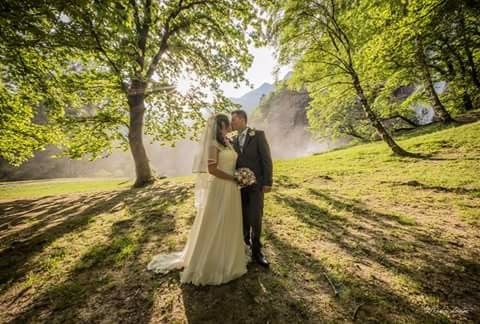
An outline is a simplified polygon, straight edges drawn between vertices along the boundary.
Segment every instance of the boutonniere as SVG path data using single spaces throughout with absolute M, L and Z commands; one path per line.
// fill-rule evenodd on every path
M 226 134 L 226 138 L 231 141 L 233 141 L 234 140 L 237 135 L 238 137 L 238 133 L 237 131 L 233 131 L 231 132 Z
M 250 137 L 256 136 L 255 135 L 255 129 L 249 129 L 248 134 Z

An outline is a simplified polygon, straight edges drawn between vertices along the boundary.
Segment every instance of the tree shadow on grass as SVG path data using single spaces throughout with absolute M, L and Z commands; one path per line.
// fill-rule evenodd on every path
M 323 294 L 330 294 L 331 299 L 328 305 L 330 311 L 326 317 L 313 312 L 309 314 L 309 320 L 313 322 L 349 322 L 357 319 L 361 322 L 369 322 L 388 323 L 415 318 L 422 322 L 438 322 L 441 318 L 423 311 L 392 290 L 388 285 L 382 285 L 377 282 L 368 282 L 354 274 L 350 276 L 343 274 L 339 275 L 335 270 L 331 270 L 309 252 L 293 246 L 270 231 L 268 240 L 279 252 L 279 263 L 283 264 L 292 278 L 293 289 L 298 290 L 300 295 L 308 295 L 309 283 L 302 277 L 306 274 L 310 282 L 314 282 L 316 286 L 320 286 Z M 308 301 L 313 307 L 321 300 L 326 298 L 320 298 L 316 295 L 312 295 L 312 299 Z M 392 308 L 398 311 L 395 315 L 391 313 Z M 385 303 L 389 305 L 390 309 L 385 308 Z M 376 305 L 381 302 L 383 306 Z M 360 313 L 358 307 L 362 307 Z
M 403 182 L 390 182 L 386 181 L 382 183 L 388 183 L 393 185 L 402 186 L 407 186 L 416 188 L 424 190 L 432 190 L 438 192 L 450 193 L 466 195 L 471 195 L 476 198 L 480 197 L 480 189 L 478 188 L 451 187 L 438 186 L 434 185 L 430 185 L 419 182 L 415 180 Z
M 124 191 L 96 193 L 91 195 L 89 203 L 85 203 L 86 194 L 81 197 L 62 202 L 57 206 L 55 200 L 51 200 L 48 205 L 42 204 L 46 210 L 34 217 L 39 220 L 31 225 L 12 232 L 6 235 L 2 235 L 2 239 L 7 247 L 0 252 L 0 268 L 5 270 L 0 271 L 0 284 L 5 284 L 17 280 L 25 275 L 31 269 L 28 264 L 30 260 L 40 253 L 47 245 L 68 233 L 81 231 L 85 228 L 92 218 L 101 214 L 111 212 L 129 196 L 134 193 L 129 190 Z M 1 204 L 2 208 L 11 205 L 22 210 L 26 208 L 16 201 Z M 11 221 L 16 218 L 15 209 L 6 215 L 2 221 Z M 37 201 L 43 201 L 41 199 L 23 202 L 28 206 L 34 206 Z
M 218 286 L 209 286 L 199 287 L 188 284 L 182 286 L 182 295 L 186 318 L 189 323 L 306 323 L 309 319 L 309 311 L 301 297 L 292 295 L 286 285 L 282 276 L 274 271 L 265 270 L 254 264 L 249 264 L 248 273 L 234 281 Z
M 453 249 L 435 237 L 430 231 L 417 225 L 403 222 L 394 215 L 373 211 L 357 202 L 343 198 L 338 198 L 317 190 L 310 189 L 309 194 L 333 208 L 323 208 L 302 198 L 278 193 L 274 195 L 275 200 L 292 208 L 297 218 L 319 232 L 318 236 L 327 242 L 333 243 L 353 259 L 355 263 L 378 266 L 390 273 L 403 275 L 419 289 L 412 294 L 423 294 L 426 298 L 434 297 L 439 301 L 439 305 L 434 305 L 442 308 L 451 320 L 473 320 L 480 316 L 478 305 L 480 298 L 480 288 L 479 275 L 480 265 L 473 252 Z M 342 278 L 344 286 L 354 287 L 359 301 L 371 304 L 366 309 L 365 317 L 387 320 L 397 317 L 407 319 L 412 318 L 437 322 L 447 320 L 437 309 L 429 313 L 404 298 L 388 287 L 388 283 L 377 281 L 365 282 L 354 276 Z M 289 247 L 273 235 L 272 241 L 279 245 L 284 245 L 278 250 L 289 251 Z M 353 213 L 351 217 L 340 216 L 339 212 L 347 210 Z M 309 259 L 308 255 L 297 254 L 294 259 Z M 383 305 L 374 306 L 374 302 L 388 303 L 387 308 Z
M 75 216 L 75 221 L 68 219 L 63 224 L 54 226 L 53 231 L 49 228 L 43 235 L 46 240 L 40 245 L 27 241 L 22 246 L 23 258 L 11 261 L 10 266 L 15 267 L 10 274 L 6 274 L 11 282 L 19 280 L 27 271 L 34 270 L 35 264 L 30 265 L 28 261 L 34 254 L 38 254 L 55 239 L 70 232 L 80 232 L 91 219 L 103 213 L 111 212 L 120 202 L 128 215 L 111 224 L 109 237 L 104 243 L 96 244 L 69 266 L 69 271 L 55 282 L 50 281 L 37 293 L 28 298 L 16 298 L 19 302 L 13 301 L 10 306 L 12 312 L 9 319 L 10 323 L 43 322 L 129 322 L 143 323 L 149 321 L 155 288 L 159 283 L 150 272 L 146 271 L 146 265 L 137 258 L 148 257 L 153 253 L 152 240 L 159 244 L 164 237 L 175 229 L 175 217 L 167 210 L 191 197 L 191 188 L 188 184 L 163 188 L 152 188 L 129 190 L 103 195 L 102 199 L 97 199 L 94 194 L 86 199 L 75 200 L 75 203 L 88 202 L 89 206 L 83 211 Z M 17 249 L 7 249 L 1 252 L 11 258 L 13 254 L 18 253 Z M 43 224 L 48 227 L 48 221 Z

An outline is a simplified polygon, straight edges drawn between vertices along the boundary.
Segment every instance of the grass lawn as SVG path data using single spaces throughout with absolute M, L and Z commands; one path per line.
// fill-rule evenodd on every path
M 75 193 L 90 192 L 128 188 L 132 185 L 132 181 L 122 178 L 103 179 L 95 178 L 62 178 L 64 179 L 41 180 L 35 180 L 8 182 L 0 182 L 0 200 L 8 200 L 22 198 L 36 198 L 41 197 Z
M 426 154 L 428 158 L 417 159 L 393 157 L 383 143 L 366 144 L 309 157 L 275 162 L 275 190 L 267 195 L 263 225 L 265 252 L 271 262 L 271 270 L 266 271 L 252 264 L 245 276 L 223 286 L 199 287 L 179 284 L 178 272 L 158 276 L 146 271 L 146 266 L 153 254 L 177 250 L 183 247 L 195 215 L 193 205 L 193 178 L 189 177 L 161 181 L 147 188 L 131 189 L 125 179 L 97 180 L 66 180 L 0 184 L 0 322 L 83 322 L 128 323 L 163 322 L 320 323 L 378 322 L 415 323 L 475 323 L 480 316 L 480 122 L 444 129 L 436 126 L 432 133 L 401 137 L 400 144 L 409 151 Z

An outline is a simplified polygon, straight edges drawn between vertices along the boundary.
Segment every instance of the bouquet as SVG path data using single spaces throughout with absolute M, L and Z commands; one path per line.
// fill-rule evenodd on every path
M 243 188 L 252 185 L 256 183 L 256 178 L 254 173 L 248 168 L 239 168 L 234 172 L 234 176 L 238 184 Z

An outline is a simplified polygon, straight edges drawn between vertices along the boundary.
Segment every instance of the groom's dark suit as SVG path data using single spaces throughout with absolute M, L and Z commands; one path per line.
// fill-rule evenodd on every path
M 254 172 L 257 180 L 256 184 L 245 188 L 241 189 L 243 222 L 243 230 L 245 242 L 250 245 L 250 240 L 253 254 L 260 253 L 262 247 L 260 240 L 262 226 L 262 222 L 264 199 L 263 186 L 272 186 L 272 173 L 273 169 L 270 151 L 264 132 L 260 130 L 248 129 L 242 151 L 241 149 L 238 135 L 233 141 L 234 147 L 238 154 L 236 168 L 248 168 Z

